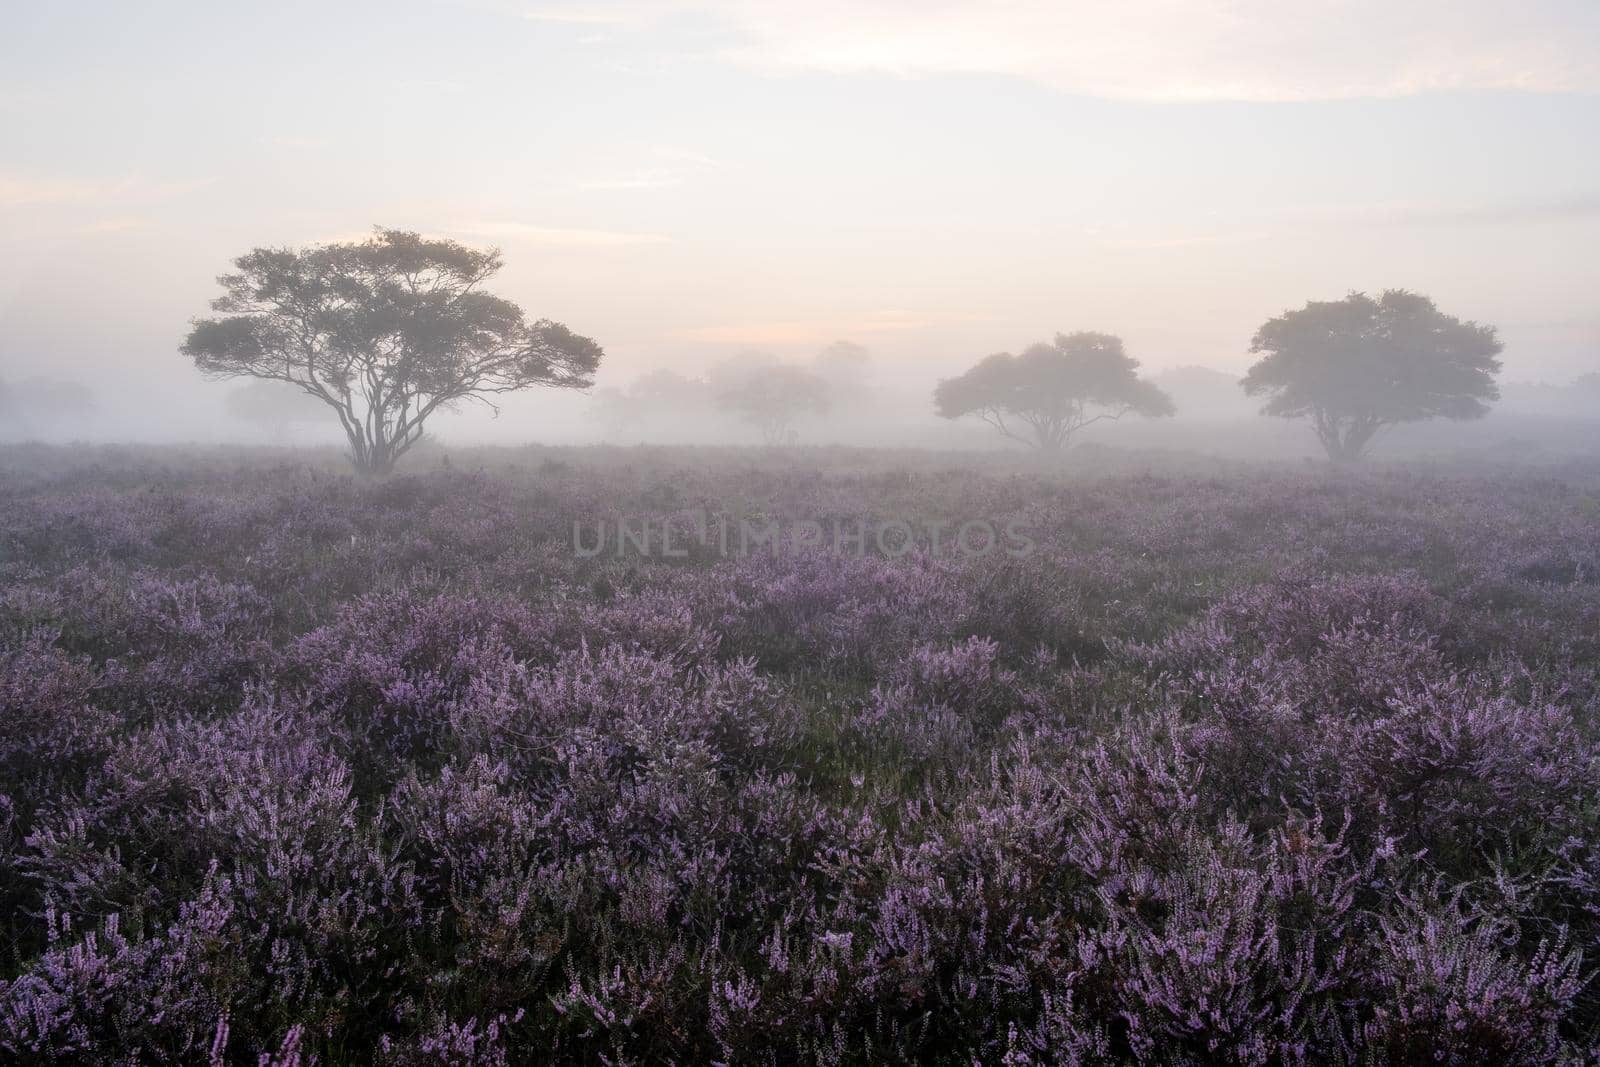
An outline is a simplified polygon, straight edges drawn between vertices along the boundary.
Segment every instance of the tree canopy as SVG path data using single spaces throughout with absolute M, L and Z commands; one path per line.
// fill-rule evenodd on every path
M 812 360 L 812 368 L 819 374 L 831 381 L 843 384 L 858 382 L 866 372 L 871 362 L 870 350 L 861 344 L 846 340 L 840 340 L 832 343 L 816 353 Z
M 1053 342 L 1031 345 L 1019 355 L 1000 353 L 986 357 L 962 375 L 940 382 L 935 392 L 936 412 L 949 420 L 975 414 L 1009 438 L 1046 451 L 1061 451 L 1078 431 L 1091 424 L 1132 414 L 1158 417 L 1174 414 L 1173 402 L 1157 386 L 1137 376 L 1138 361 L 1128 356 L 1119 337 L 1104 333 L 1080 332 L 1057 335 Z
M 1390 289 L 1375 299 L 1357 292 L 1340 301 L 1313 302 L 1268 321 L 1256 332 L 1249 351 L 1262 356 L 1241 382 L 1248 395 L 1268 397 L 1262 413 L 1287 418 L 1309 417 L 1330 458 L 1341 461 L 1358 459 L 1381 430 L 1395 424 L 1432 418 L 1469 419 L 1482 417 L 1499 394 L 1494 378 L 1501 366 L 1497 357 L 1503 348 L 1494 327 L 1456 319 L 1439 311 L 1430 298 L 1404 290 Z
M 235 260 L 236 271 L 218 278 L 226 293 L 211 304 L 222 317 L 197 319 L 181 349 L 203 373 L 220 378 L 245 376 L 289 382 L 333 409 L 347 435 L 355 465 L 368 473 L 384 473 L 423 436 L 425 421 L 438 410 L 469 399 L 495 407 L 489 397 L 535 386 L 587 388 L 604 352 L 597 343 L 549 320 L 529 321 L 517 305 L 481 289 L 504 265 L 499 250 L 476 250 L 449 240 L 429 239 L 410 232 L 379 228 L 367 242 L 320 245 L 304 249 L 258 248 Z

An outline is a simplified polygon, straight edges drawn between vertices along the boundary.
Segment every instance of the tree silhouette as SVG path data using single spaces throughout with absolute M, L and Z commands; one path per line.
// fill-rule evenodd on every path
M 333 409 L 349 441 L 353 463 L 364 473 L 383 474 L 422 437 L 426 420 L 439 409 L 472 399 L 497 410 L 489 397 L 534 386 L 587 388 L 603 354 L 599 345 L 550 320 L 527 321 L 518 305 L 480 290 L 503 267 L 499 250 L 478 251 L 449 240 L 426 239 L 414 233 L 379 228 L 369 241 L 292 249 L 258 248 L 235 260 L 236 272 L 217 279 L 227 292 L 211 305 L 226 317 L 196 320 L 182 348 L 203 373 L 220 378 L 247 376 L 289 382 Z
M 846 384 L 858 382 L 866 372 L 871 361 L 870 351 L 864 346 L 848 340 L 840 340 L 832 343 L 818 352 L 812 359 L 812 368 L 820 375 L 832 382 Z
M 1359 459 L 1380 430 L 1396 424 L 1438 417 L 1465 419 L 1481 418 L 1499 395 L 1494 379 L 1501 366 L 1496 356 L 1503 350 L 1494 327 L 1459 320 L 1440 312 L 1430 298 L 1404 290 L 1390 289 L 1376 299 L 1355 292 L 1342 301 L 1314 302 L 1268 321 L 1256 332 L 1249 351 L 1264 355 L 1249 371 L 1241 384 L 1248 395 L 1267 395 L 1263 414 L 1291 418 L 1309 417 L 1330 459 L 1341 462 Z
M 1020 355 L 1001 353 L 987 357 L 960 376 L 940 382 L 935 392 L 936 412 L 948 420 L 976 414 L 1008 438 L 1050 453 L 1063 450 L 1078 431 L 1093 423 L 1133 414 L 1157 417 L 1174 414 L 1172 402 L 1157 386 L 1136 376 L 1138 362 L 1125 354 L 1121 339 L 1105 333 L 1081 332 L 1057 335 L 1053 342 L 1032 345 Z

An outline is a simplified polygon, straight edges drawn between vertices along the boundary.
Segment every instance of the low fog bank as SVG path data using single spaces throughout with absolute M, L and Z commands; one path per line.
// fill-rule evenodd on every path
M 1244 394 L 1238 376 L 1196 365 L 1154 373 L 1150 379 L 1172 398 L 1177 413 L 1167 418 L 1127 417 L 1090 426 L 1077 437 L 1074 450 L 1149 450 L 1249 460 L 1323 459 L 1324 451 L 1303 421 L 1263 416 L 1260 401 Z M 1509 383 L 1502 387 L 1502 399 L 1483 420 L 1418 422 L 1390 428 L 1375 443 L 1375 451 L 1396 458 L 1445 457 L 1458 452 L 1497 452 L 1509 455 L 1600 455 L 1600 377 L 1563 385 Z M 832 408 L 795 418 L 793 443 L 945 451 L 1026 451 L 977 419 L 945 420 L 934 415 L 931 384 L 879 376 L 842 391 Z M 697 395 L 682 378 L 657 376 L 637 379 L 633 404 L 618 404 L 619 396 L 600 390 L 588 400 L 597 417 L 589 433 L 575 439 L 622 445 L 655 444 L 745 446 L 763 443 L 760 433 L 735 413 L 720 410 L 709 395 Z M 674 395 L 662 396 L 668 383 L 677 385 Z
M 811 356 L 788 358 L 752 351 L 713 363 L 697 374 L 661 369 L 629 378 L 602 374 L 594 389 L 581 393 L 537 389 L 496 399 L 496 408 L 470 401 L 438 414 L 428 425 L 428 453 L 488 446 L 512 449 L 530 445 L 705 446 L 744 451 L 813 446 L 1021 454 L 1026 450 L 977 419 L 939 419 L 932 398 L 937 378 L 878 363 L 860 346 L 843 341 Z M 336 418 L 328 407 L 284 384 L 246 379 L 197 383 L 176 398 L 169 382 L 129 376 L 88 382 L 43 376 L 0 378 L 0 443 L 181 445 L 236 445 L 341 455 L 346 446 Z M 1177 413 L 1167 418 L 1129 417 L 1088 426 L 1058 462 L 1070 465 L 1095 452 L 1166 453 L 1251 461 L 1300 461 L 1323 458 L 1322 449 L 1303 421 L 1263 417 L 1259 401 L 1243 394 L 1239 375 L 1194 364 L 1153 372 L 1149 379 L 1170 397 Z M 1501 381 L 1501 398 L 1483 420 L 1414 422 L 1386 430 L 1375 442 L 1375 456 L 1395 459 L 1487 455 L 1518 459 L 1600 456 L 1600 375 L 1589 374 L 1565 383 Z M 407 466 L 429 462 L 422 454 Z

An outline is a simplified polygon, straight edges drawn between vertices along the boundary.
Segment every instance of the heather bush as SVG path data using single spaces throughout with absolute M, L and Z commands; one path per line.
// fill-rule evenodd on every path
M 10 818 L 14 827 L 26 828 L 33 808 L 54 802 L 102 763 L 112 750 L 117 734 L 117 715 L 99 705 L 108 674 L 87 657 L 70 655 L 58 646 L 58 634 L 37 629 L 0 645 L 0 793 L 11 797 Z
M 550 464 L 357 482 L 307 466 L 174 464 L 124 455 L 0 475 L 0 838 L 0 1059 L 17 1062 L 278 1064 L 633 1063 L 1355 1064 L 1584 1062 L 1600 1053 L 1600 607 L 1594 474 L 1412 470 L 1079 478 L 820 457 L 812 469 L 642 452 L 634 469 L 592 453 Z M 1024 558 L 951 554 L 922 539 L 903 554 L 791 545 L 728 558 L 704 544 L 678 557 L 575 553 L 574 523 L 671 522 L 687 537 L 700 511 L 709 523 L 984 519 L 1025 524 L 1036 550 Z
M 1394 1062 L 1542 1064 L 1576 1058 L 1561 1036 L 1562 1025 L 1587 981 L 1580 973 L 1579 954 L 1568 950 L 1560 933 L 1539 941 L 1531 953 L 1517 954 L 1506 949 L 1517 941 L 1506 920 L 1474 910 L 1456 895 L 1442 899 L 1420 887 L 1404 890 L 1392 901 L 1393 912 L 1379 918 L 1373 1016 L 1360 1035 L 1364 1046 Z

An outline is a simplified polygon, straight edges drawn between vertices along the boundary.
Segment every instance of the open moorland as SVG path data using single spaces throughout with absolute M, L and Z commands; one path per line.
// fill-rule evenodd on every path
M 1173 469 L 1068 456 L 1066 476 L 1001 457 L 961 461 L 878 453 L 571 450 L 420 458 L 411 473 L 368 481 L 305 458 L 37 448 L 0 453 L 0 1052 L 9 1062 L 422 1063 L 1515 1063 L 1582 1062 L 1600 1040 L 1600 530 L 1600 475 L 1587 466 Z

